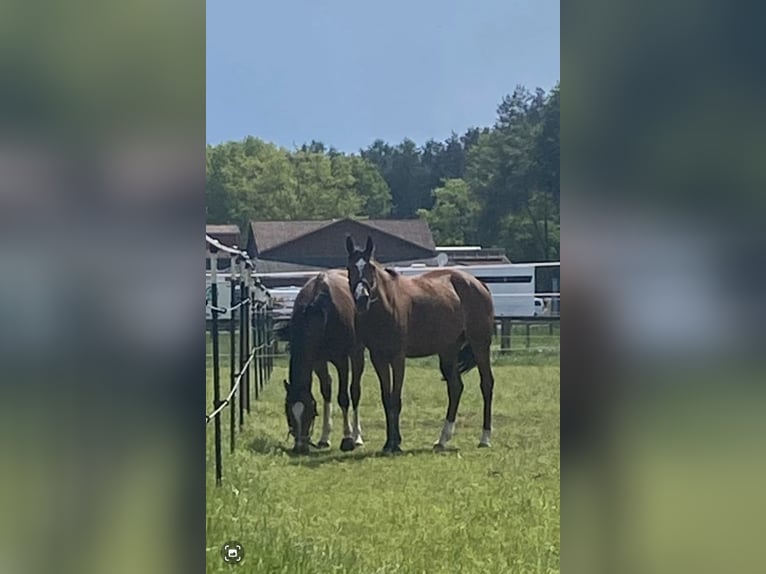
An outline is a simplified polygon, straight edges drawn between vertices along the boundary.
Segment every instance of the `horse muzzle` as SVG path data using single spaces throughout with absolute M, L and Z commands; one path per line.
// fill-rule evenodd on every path
M 354 297 L 355 305 L 358 311 L 363 312 L 368 310 L 370 305 L 370 290 L 363 282 L 359 282 L 356 286 L 353 293 Z

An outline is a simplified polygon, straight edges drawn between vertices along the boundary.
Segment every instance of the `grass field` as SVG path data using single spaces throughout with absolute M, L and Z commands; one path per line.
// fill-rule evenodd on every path
M 409 360 L 403 394 L 402 430 L 404 455 L 383 457 L 378 454 L 386 438 L 377 380 L 368 360 L 362 386 L 361 418 L 366 445 L 353 453 L 341 453 L 338 448 L 341 426 L 340 410 L 334 405 L 332 448 L 299 458 L 288 455 L 282 379 L 286 377 L 285 362 L 281 361 L 238 437 L 235 453 L 228 453 L 228 410 L 223 414 L 224 460 L 223 486 L 214 486 L 213 425 L 208 425 L 207 458 L 207 572 L 296 573 L 542 573 L 559 572 L 559 354 L 529 353 L 496 360 L 493 448 L 476 449 L 481 431 L 481 398 L 476 371 L 466 374 L 453 451 L 435 455 L 430 447 L 439 434 L 446 407 L 446 390 L 433 359 Z M 230 540 L 241 542 L 247 556 L 239 566 L 225 565 L 220 554 L 221 545 Z M 223 389 L 228 388 L 228 371 L 225 362 L 222 367 Z M 322 419 L 317 419 L 314 435 L 317 439 Z

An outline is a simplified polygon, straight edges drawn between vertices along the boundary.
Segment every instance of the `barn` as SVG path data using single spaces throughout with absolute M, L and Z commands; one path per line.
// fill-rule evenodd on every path
M 382 263 L 394 265 L 409 265 L 415 263 L 436 264 L 437 251 L 428 223 L 420 219 L 345 219 L 289 221 L 251 221 L 248 227 L 247 252 L 256 262 L 256 270 L 260 273 L 293 272 L 344 267 L 346 262 L 345 237 L 349 234 L 357 244 L 363 245 L 368 236 L 372 237 L 376 246 L 375 258 Z

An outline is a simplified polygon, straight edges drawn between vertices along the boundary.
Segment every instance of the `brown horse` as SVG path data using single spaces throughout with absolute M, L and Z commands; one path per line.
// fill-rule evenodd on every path
M 288 426 L 295 439 L 294 452 L 307 453 L 316 412 L 316 404 L 312 392 L 312 371 L 317 374 L 324 403 L 322 433 L 317 447 L 328 448 L 331 428 L 331 378 L 328 371 L 328 361 L 337 369 L 339 386 L 338 403 L 343 413 L 344 429 L 341 450 L 347 451 L 363 444 L 358 410 L 361 391 L 360 383 L 364 367 L 364 348 L 356 339 L 354 302 L 348 290 L 348 277 L 344 270 L 333 270 L 319 274 L 307 282 L 296 297 L 289 326 L 290 353 L 289 370 L 289 383 L 285 380 L 286 400 L 285 408 Z M 351 399 L 353 406 L 353 431 L 349 418 L 349 397 L 348 392 L 349 362 L 351 366 Z
M 493 304 L 489 290 L 476 278 L 462 271 L 445 269 L 431 271 L 415 277 L 401 276 L 392 270 L 383 268 L 373 260 L 374 245 L 370 236 L 363 251 L 355 248 L 353 239 L 346 237 L 348 284 L 356 304 L 358 335 L 370 352 L 370 357 L 380 381 L 381 395 L 387 423 L 387 439 L 383 448 L 384 452 L 399 452 L 401 440 L 399 422 L 406 357 L 439 356 L 441 373 L 447 382 L 448 405 L 444 427 L 434 449 L 443 449 L 454 434 L 455 421 L 463 387 L 461 374 L 478 365 L 484 403 L 483 428 L 479 447 L 490 446 L 492 403 L 494 380 L 490 364 L 490 347 L 494 326 Z

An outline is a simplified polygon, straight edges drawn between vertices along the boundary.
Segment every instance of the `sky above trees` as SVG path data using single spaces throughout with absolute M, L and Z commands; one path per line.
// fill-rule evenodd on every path
M 377 139 L 397 143 L 408 137 L 419 144 L 430 139 L 446 140 L 453 131 L 461 134 L 473 126 L 492 125 L 500 96 L 512 93 L 518 84 L 551 89 L 559 80 L 559 2 L 548 0 L 483 0 L 479 3 L 462 0 L 393 0 L 382 4 L 352 0 L 291 0 L 265 3 L 246 0 L 207 3 L 207 141 L 214 144 L 253 135 L 292 150 L 315 139 L 346 153 L 357 152 Z

